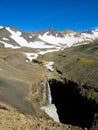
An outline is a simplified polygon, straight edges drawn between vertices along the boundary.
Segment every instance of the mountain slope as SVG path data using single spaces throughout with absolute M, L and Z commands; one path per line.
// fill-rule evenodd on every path
M 44 30 L 39 32 L 23 32 L 12 27 L 0 26 L 0 110 L 1 114 L 0 118 L 5 117 L 4 123 L 0 122 L 4 125 L 0 125 L 0 129 L 3 130 L 10 129 L 9 122 L 11 121 L 11 128 L 20 129 L 25 128 L 27 121 L 29 125 L 27 129 L 51 129 L 51 130 L 55 129 L 59 130 L 61 129 L 76 130 L 83 129 L 81 127 L 86 127 L 88 128 L 92 126 L 92 122 L 98 124 L 97 116 L 95 118 L 95 114 L 97 115 L 97 103 L 98 99 L 97 88 L 97 76 L 98 54 L 97 50 L 98 46 L 98 42 L 94 43 L 94 42 L 98 37 L 98 32 L 97 30 L 82 32 L 64 31 L 58 31 L 51 29 Z M 5 116 L 9 113 L 14 113 L 17 112 L 13 118 Z M 56 118 L 60 118 L 56 121 L 60 121 L 61 123 L 58 123 L 53 122 Z M 14 119 L 16 123 L 12 123 L 12 118 Z M 20 121 L 22 126 L 17 126 Z M 64 125 L 60 124 L 62 123 L 67 124 L 72 124 L 70 125 Z M 21 116 L 25 124 L 21 121 Z M 31 123 L 34 121 L 35 125 Z M 74 125 L 80 127 L 73 127 Z M 36 121 L 34 119 L 36 115 Z M 48 112 L 49 116 L 46 114 Z M 7 121 L 8 118 L 10 121 Z
M 48 79 L 50 86 L 52 97 L 52 103 L 54 103 L 57 109 L 60 121 L 66 124 L 67 123 L 68 124 L 77 125 L 84 128 L 85 127 L 92 130 L 93 129 L 97 129 L 98 125 L 98 80 L 97 82 L 98 76 L 98 40 L 97 40 L 91 44 L 83 45 L 72 47 L 56 52 L 50 53 L 51 54 L 48 53 L 42 56 L 38 57 L 38 62 L 42 63 L 43 67 L 45 63 L 49 63 L 51 61 L 53 62 L 52 69 L 51 71 L 48 67 L 48 71 L 50 71 L 48 78 Z
M 96 30 L 90 31 L 93 33 L 88 34 L 88 31 L 80 33 L 75 32 L 71 31 L 63 31 L 59 32 L 55 30 L 51 29 L 44 30 L 36 33 L 31 32 L 29 33 L 23 32 L 12 27 L 0 26 L 0 46 L 5 48 L 18 49 L 23 50 L 23 47 L 25 51 L 23 51 L 27 56 L 27 57 L 31 62 L 34 58 L 35 60 L 37 56 L 41 54 L 41 55 L 46 53 L 48 52 L 57 51 L 64 48 L 74 46 L 83 44 L 87 44 L 91 42 L 97 38 L 98 38 L 98 31 Z

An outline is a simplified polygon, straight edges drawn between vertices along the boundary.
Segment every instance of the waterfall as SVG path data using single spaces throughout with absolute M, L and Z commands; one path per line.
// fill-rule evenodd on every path
M 48 89 L 47 94 L 48 98 L 47 96 L 48 100 L 48 103 L 51 104 L 52 104 L 52 99 L 50 86 L 48 80 L 47 83 L 47 91 Z
M 45 113 L 49 115 L 55 122 L 60 122 L 59 119 L 57 111 L 57 107 L 56 109 L 55 104 L 52 104 L 52 100 L 51 91 L 50 85 L 47 79 L 46 81 L 46 98 L 47 104 L 46 105 L 41 107 L 41 109 L 45 111 Z

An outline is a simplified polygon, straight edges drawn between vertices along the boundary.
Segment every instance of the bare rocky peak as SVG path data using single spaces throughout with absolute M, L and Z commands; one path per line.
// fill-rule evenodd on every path
M 36 35 L 32 35 L 31 33 L 22 32 L 21 34 L 21 38 L 22 37 L 28 41 L 29 42 L 36 40 L 37 36 Z
M 75 32 L 74 31 L 70 30 L 69 30 L 64 30 L 60 32 L 65 35 Z
M 7 28 L 2 26 L 2 28 L 0 30 L 0 37 L 9 36 L 10 35 L 10 31 L 9 33 L 6 29 Z
M 20 32 L 22 31 L 13 27 L 8 26 L 8 28 L 11 28 L 9 29 L 15 32 L 20 31 Z M 7 28 L 6 26 L 5 28 Z
M 47 33 L 47 35 L 51 35 L 56 37 L 60 37 L 63 38 L 64 36 L 62 33 L 50 28 L 39 32 L 40 35 L 45 35 L 43 34 Z
M 34 36 L 38 36 L 39 33 L 34 31 L 30 32 L 29 33 Z
M 15 32 L 19 31 L 22 32 L 22 31 L 14 27 L 10 26 L 3 26 L 3 29 L 7 29 L 8 28 L 13 31 Z
M 8 31 L 8 29 L 12 31 L 16 33 L 17 32 L 21 32 L 22 34 L 22 31 L 17 29 L 13 27 L 7 26 L 2 26 L 2 28 L 0 30 L 0 36 L 5 37 L 6 36 L 10 36 L 12 34 L 10 33 L 12 32 Z
M 20 35 L 18 36 L 23 37 L 29 42 L 32 41 L 36 39 L 36 35 L 32 35 L 32 34 L 28 32 L 24 32 L 20 30 L 13 27 L 7 26 L 2 26 L 2 28 L 0 30 L 0 37 L 4 37 L 9 38 L 10 36 L 11 35 L 12 35 L 10 31 L 7 30 L 10 30 L 15 33 L 20 32 Z
M 85 33 L 93 35 L 93 34 L 92 30 L 87 30 L 82 32 L 83 33 Z

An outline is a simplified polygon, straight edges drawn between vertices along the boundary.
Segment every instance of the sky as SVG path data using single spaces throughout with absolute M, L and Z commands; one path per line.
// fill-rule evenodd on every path
M 59 31 L 62 30 L 68 30 L 70 29 L 76 31 L 80 31 L 94 29 L 98 28 L 98 0 L 0 0 L 0 26 L 11 26 L 21 30 L 24 31 L 30 32 L 31 31 L 38 31 L 43 30 L 48 28 L 52 28 Z

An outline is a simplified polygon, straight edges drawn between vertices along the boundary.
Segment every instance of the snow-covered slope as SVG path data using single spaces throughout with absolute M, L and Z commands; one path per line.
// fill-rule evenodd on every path
M 89 30 L 82 33 L 82 35 L 88 38 L 90 38 L 94 40 L 98 38 L 98 29 L 90 31 Z
M 82 45 L 84 41 L 85 43 L 89 41 L 90 42 L 94 39 L 90 37 L 89 37 L 83 33 L 80 33 L 82 34 L 78 36 L 77 34 L 79 33 L 73 32 L 66 34 L 62 34 L 62 32 L 60 36 L 60 31 L 58 36 L 58 32 L 56 35 L 53 35 L 51 32 L 50 34 L 50 30 L 46 30 L 48 31 L 44 31 L 46 32 L 42 34 L 44 35 L 40 34 L 39 35 L 38 37 L 45 42 L 57 45 L 62 45 L 68 47 L 70 47 L 79 43 L 81 44 L 82 42 Z M 97 35 L 96 38 L 98 37 Z M 97 34 L 98 36 L 98 33 Z
M 11 27 L 6 27 L 0 26 L 0 46 L 2 46 L 6 48 L 17 49 L 27 48 L 26 51 L 25 53 L 24 51 L 24 53 L 31 62 L 33 60 L 31 59 L 36 59 L 38 55 L 42 55 L 49 52 L 55 51 L 60 49 L 61 47 L 54 44 L 49 43 L 51 44 L 49 44 L 45 42 L 38 38 L 39 37 L 35 35 L 31 35 L 31 33 L 25 33 Z M 29 49 L 33 49 L 32 51 Z
M 26 48 L 29 50 L 24 51 L 24 53 L 31 62 L 33 58 L 34 59 L 37 58 L 38 55 L 41 55 L 49 52 L 56 51 L 60 49 L 62 49 L 68 47 L 84 44 L 91 42 L 97 38 L 98 38 L 98 29 L 91 31 L 87 31 L 80 33 L 75 32 L 71 31 L 69 32 L 71 33 L 65 33 L 65 31 L 59 32 L 55 30 L 51 29 L 49 29 L 35 33 L 29 33 L 23 32 L 12 27 L 0 26 L 0 47 L 15 49 L 19 49 Z M 29 49 L 33 49 L 32 51 Z
M 2 27 L 2 26 L 0 26 L 0 42 L 3 43 L 5 47 L 12 47 L 13 44 L 13 48 L 16 46 L 18 47 L 28 47 L 28 48 L 44 48 L 45 49 L 45 48 L 55 48 L 55 46 L 54 46 L 55 44 L 51 44 L 51 43 L 50 44 L 46 44 L 46 42 L 43 42 L 42 40 L 39 39 L 39 40 L 37 36 L 33 36 L 30 33 L 25 33 L 26 36 L 25 37 L 23 36 L 23 32 L 20 31 L 12 28 L 10 27 Z M 10 44 L 9 43 L 8 41 L 10 41 Z M 3 32 L 3 35 L 2 35 L 2 32 Z M 12 44 L 11 46 L 10 44 Z M 16 43 L 16 45 L 15 44 Z M 6 45 L 7 44 L 7 46 Z M 8 45 L 9 44 L 9 46 Z M 12 41 L 11 41 L 12 40 Z M 51 44 L 51 45 L 50 44 Z

